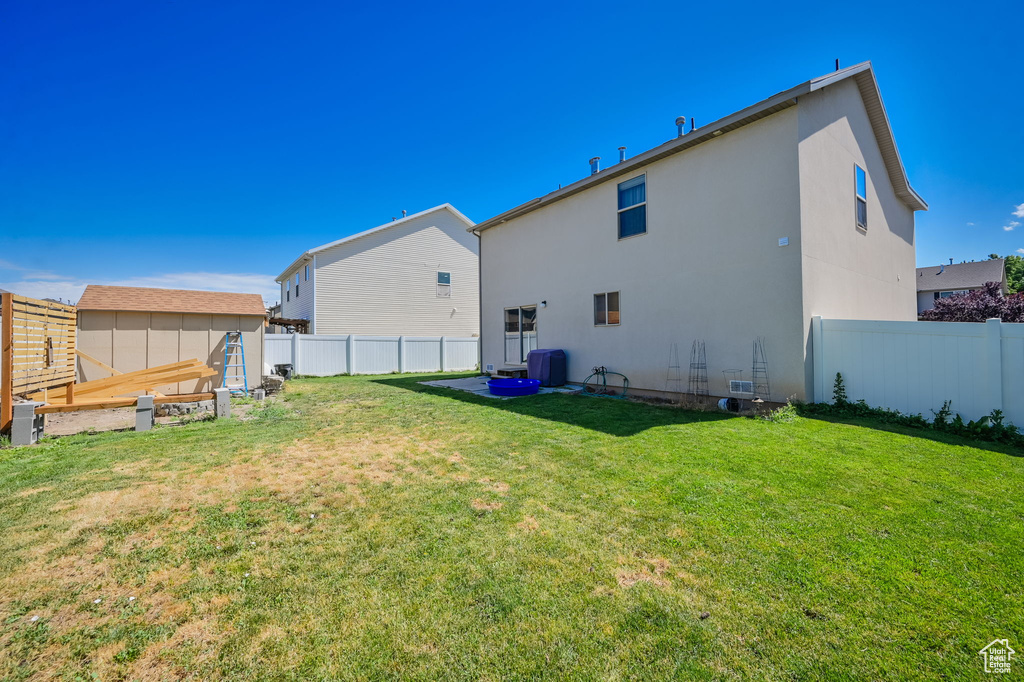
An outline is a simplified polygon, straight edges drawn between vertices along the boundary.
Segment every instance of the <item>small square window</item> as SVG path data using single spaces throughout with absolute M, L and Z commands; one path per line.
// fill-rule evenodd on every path
M 451 273 L 438 271 L 437 274 L 437 297 L 447 298 L 451 296 Z
M 867 225 L 866 174 L 864 170 L 860 167 L 855 165 L 855 184 L 856 206 L 856 226 L 866 229 Z
M 620 325 L 619 299 L 619 292 L 608 292 L 594 295 L 594 326 L 601 326 Z
M 646 175 L 641 175 L 618 185 L 618 235 L 619 239 L 646 233 Z

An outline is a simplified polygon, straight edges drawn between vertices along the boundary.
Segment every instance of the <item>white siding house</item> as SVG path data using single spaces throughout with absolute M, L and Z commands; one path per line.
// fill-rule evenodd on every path
M 310 320 L 310 333 L 333 334 L 430 336 L 471 336 L 479 334 L 479 238 L 466 230 L 475 224 L 448 203 L 303 252 L 277 279 L 281 287 L 281 318 Z
M 771 394 L 775 401 L 810 396 L 813 368 L 809 353 L 811 316 L 885 320 L 916 320 L 914 212 L 928 207 L 911 188 L 898 155 L 871 66 L 865 63 L 807 82 L 528 203 L 475 226 L 481 237 L 482 367 L 520 366 L 529 348 L 562 348 L 568 353 L 570 381 L 582 381 L 595 365 L 628 375 L 632 387 L 651 392 L 686 392 L 691 345 L 696 339 L 705 343 L 709 394 L 729 395 L 728 379 L 752 380 L 754 340 L 763 337 Z

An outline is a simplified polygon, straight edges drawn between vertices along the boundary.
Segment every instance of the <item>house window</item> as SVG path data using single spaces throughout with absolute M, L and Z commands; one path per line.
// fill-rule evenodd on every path
M 304 281 L 308 282 L 309 276 L 309 266 L 308 264 L 304 266 Z
M 866 188 L 866 172 L 860 167 L 855 165 L 855 182 L 856 204 L 856 226 L 867 229 L 867 211 Z
M 297 299 L 299 295 L 300 276 L 299 273 L 295 273 L 295 292 Z
M 437 290 L 437 296 L 446 298 L 451 296 L 451 272 L 442 272 L 438 271 L 436 280 Z
M 608 292 L 594 295 L 594 325 L 599 326 L 620 325 L 619 299 L 619 292 Z
M 537 349 L 537 331 L 536 306 L 524 306 L 516 308 L 509 308 L 504 310 L 505 341 L 505 362 L 512 364 L 524 364 L 530 351 Z
M 646 194 L 645 175 L 641 175 L 618 185 L 618 238 L 622 239 L 633 236 L 646 233 Z
M 290 279 L 286 281 L 286 301 L 290 301 L 291 287 Z
M 970 293 L 970 290 L 955 290 L 953 291 L 935 292 L 934 297 L 935 301 L 941 298 L 948 298 L 959 295 L 964 294 Z

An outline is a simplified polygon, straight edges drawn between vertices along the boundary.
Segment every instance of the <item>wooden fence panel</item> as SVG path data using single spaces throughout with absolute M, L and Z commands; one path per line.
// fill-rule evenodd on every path
M 61 386 L 69 386 L 75 382 L 77 309 L 71 306 L 4 293 L 0 302 L 0 424 L 0 431 L 7 431 L 11 421 L 14 396 Z

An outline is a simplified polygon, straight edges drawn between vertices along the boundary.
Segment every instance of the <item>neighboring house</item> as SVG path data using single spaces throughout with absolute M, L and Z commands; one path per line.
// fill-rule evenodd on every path
M 1005 271 L 1005 260 L 1000 257 L 988 260 L 917 268 L 917 304 L 918 312 L 933 309 L 935 300 L 980 289 L 988 282 L 1000 282 L 1003 295 L 1008 294 L 1008 284 Z
M 473 230 L 481 236 L 482 362 L 485 369 L 522 365 L 530 348 L 562 348 L 568 352 L 570 381 L 582 381 L 596 365 L 627 375 L 632 387 L 649 391 L 687 391 L 691 342 L 704 340 L 710 394 L 729 395 L 726 377 L 751 380 L 754 338 L 763 337 L 773 401 L 811 396 L 814 366 L 809 352 L 812 317 L 915 321 L 915 212 L 928 207 L 912 189 L 899 156 L 870 63 L 863 63 L 804 83 L 718 121 L 683 134 L 659 146 L 479 224 Z
M 281 318 L 309 320 L 310 334 L 337 334 L 436 336 L 471 336 L 479 333 L 479 239 L 466 231 L 475 224 L 448 203 L 306 251 L 275 279 L 281 286 Z
M 78 322 L 77 349 L 123 373 L 196 358 L 218 371 L 218 376 L 158 388 L 159 392 L 183 394 L 209 391 L 220 385 L 223 372 L 225 335 L 228 331 L 241 331 L 245 354 L 245 368 L 250 390 L 262 384 L 264 339 L 265 306 L 259 294 L 224 293 L 203 291 L 88 285 L 78 303 Z M 108 377 L 112 373 L 84 358 L 78 358 L 78 382 Z

